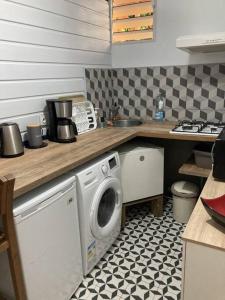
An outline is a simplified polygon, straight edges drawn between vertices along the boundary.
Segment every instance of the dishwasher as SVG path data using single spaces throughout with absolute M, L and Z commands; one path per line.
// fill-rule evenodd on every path
M 74 175 L 69 177 L 62 177 L 57 179 L 34 190 L 15 200 L 13 212 L 20 253 L 27 295 L 28 300 L 64 300 L 69 299 L 82 281 L 82 267 L 80 237 L 78 218 L 76 195 L 76 184 Z M 7 297 L 7 299 L 15 299 L 12 297 Z

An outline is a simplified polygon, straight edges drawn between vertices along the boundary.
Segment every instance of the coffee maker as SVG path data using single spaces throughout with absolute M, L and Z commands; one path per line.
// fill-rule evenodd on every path
M 63 143 L 67 143 L 76 142 L 77 128 L 75 124 L 71 119 L 72 115 L 72 100 L 63 100 L 53 99 L 50 99 L 46 100 L 49 117 L 49 125 L 48 136 L 49 140 L 56 142 Z

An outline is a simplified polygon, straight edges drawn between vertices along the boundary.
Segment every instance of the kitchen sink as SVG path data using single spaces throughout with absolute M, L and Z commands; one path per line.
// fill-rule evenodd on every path
M 127 127 L 138 126 L 142 124 L 143 122 L 139 120 L 135 119 L 124 119 L 122 120 L 117 120 L 113 121 L 113 126 L 118 127 Z

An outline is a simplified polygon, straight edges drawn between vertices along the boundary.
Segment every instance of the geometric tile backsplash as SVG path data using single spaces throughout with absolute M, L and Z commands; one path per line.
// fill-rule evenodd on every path
M 165 115 L 167 120 L 195 119 L 213 121 L 225 121 L 225 64 L 210 64 L 206 65 L 193 65 L 179 66 L 157 67 L 125 68 L 113 69 L 86 69 L 87 99 L 93 102 L 95 105 L 103 110 L 105 115 L 108 115 L 109 110 L 113 102 L 117 102 L 121 108 L 120 113 L 127 116 L 149 120 L 154 116 L 154 100 L 161 91 L 165 94 Z
M 112 90 L 113 92 L 112 82 L 111 69 L 85 69 L 86 83 L 87 96 L 87 100 L 91 101 L 95 106 L 95 107 L 99 108 L 103 111 L 105 116 L 108 116 L 109 110 L 112 105 Z

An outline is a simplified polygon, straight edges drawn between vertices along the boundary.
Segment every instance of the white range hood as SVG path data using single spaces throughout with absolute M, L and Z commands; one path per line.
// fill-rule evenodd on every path
M 197 52 L 201 53 L 216 52 L 220 52 L 225 51 L 225 32 L 218 32 L 220 33 L 216 33 L 197 35 L 190 35 L 178 37 L 176 41 L 176 47 L 182 50 L 189 52 Z

